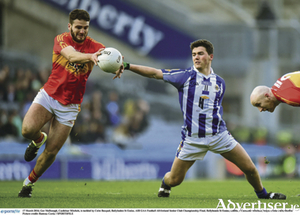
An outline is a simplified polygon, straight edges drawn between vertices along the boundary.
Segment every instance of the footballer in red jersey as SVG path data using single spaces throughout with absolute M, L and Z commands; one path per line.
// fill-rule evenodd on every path
M 94 64 L 92 61 L 80 64 L 79 63 L 71 62 L 60 53 L 65 48 L 69 46 L 73 48 L 77 51 L 83 53 L 94 53 L 101 49 L 106 47 L 104 45 L 98 42 L 87 36 L 83 42 L 79 43 L 73 40 L 73 37 L 69 31 L 68 33 L 64 33 L 55 37 L 54 42 L 53 54 L 52 63 L 52 72 L 48 80 L 44 86 L 44 88 L 48 95 L 57 100 L 64 105 L 73 104 L 78 104 L 82 103 L 83 97 L 85 91 L 86 85 L 87 80 L 93 68 Z
M 300 71 L 296 71 L 298 72 L 294 72 L 286 74 L 277 80 L 275 84 L 272 86 L 271 90 L 274 95 L 277 99 L 278 100 L 289 105 L 296 106 L 300 106 Z
M 274 85 L 270 88 L 266 86 L 258 86 L 253 90 L 251 94 L 250 99 L 251 104 L 259 109 L 259 111 L 266 111 L 273 112 L 277 106 L 281 103 L 285 103 L 292 106 L 300 106 L 300 70 L 295 72 L 289 73 L 284 75 L 276 81 Z
M 80 106 L 85 92 L 86 83 L 94 65 L 97 65 L 98 60 L 98 56 L 105 47 L 104 45 L 87 36 L 89 31 L 90 17 L 86 10 L 76 9 L 70 12 L 68 27 L 69 32 L 61 34 L 55 37 L 54 42 L 52 65 L 52 72 L 44 86 L 37 94 L 32 103 L 23 120 L 22 127 L 22 135 L 27 139 L 32 140 L 26 149 L 24 157 L 26 161 L 31 161 L 35 158 L 40 147 L 45 144 L 45 149 L 38 158 L 34 167 L 28 177 L 24 180 L 22 188 L 18 195 L 20 197 L 31 197 L 33 185 L 38 179 L 52 164 L 55 160 L 57 154 L 66 141 L 80 110 Z M 47 122 L 51 122 L 48 134 L 40 130 Z M 114 78 L 120 77 L 124 69 L 122 65 Z

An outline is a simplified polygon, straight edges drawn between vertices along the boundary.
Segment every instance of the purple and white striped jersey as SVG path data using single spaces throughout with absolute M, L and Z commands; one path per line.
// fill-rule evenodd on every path
M 227 130 L 225 121 L 222 119 L 223 109 L 221 105 L 225 90 L 225 81 L 219 76 L 215 74 L 211 67 L 211 74 L 207 76 L 201 73 L 200 73 L 194 66 L 184 70 L 180 69 L 171 69 L 173 70 L 162 69 L 163 75 L 163 80 L 170 83 L 177 88 L 179 95 L 179 101 L 184 120 L 184 125 L 182 128 L 183 141 L 186 136 L 197 138 L 212 136 Z

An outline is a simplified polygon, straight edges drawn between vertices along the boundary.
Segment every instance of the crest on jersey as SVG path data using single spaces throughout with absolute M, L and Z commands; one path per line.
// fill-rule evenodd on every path
M 220 88 L 216 83 L 215 88 L 215 89 L 218 93 L 220 89 Z
M 86 74 L 88 71 L 88 66 L 85 64 L 79 64 L 73 63 L 69 63 L 66 68 L 72 73 L 75 75 Z

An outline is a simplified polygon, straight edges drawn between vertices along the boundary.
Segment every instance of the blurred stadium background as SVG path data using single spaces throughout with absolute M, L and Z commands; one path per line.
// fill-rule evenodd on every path
M 125 0 L 0 0 L 0 176 L 0 180 L 22 180 L 27 177 L 36 162 L 25 163 L 22 156 L 29 141 L 22 139 L 20 132 L 22 120 L 36 93 L 46 81 L 51 71 L 52 50 L 54 37 L 58 34 L 67 31 L 68 13 L 75 8 L 87 9 L 91 16 L 91 27 L 89 35 L 107 46 L 119 49 L 127 61 L 159 68 L 185 68 L 192 65 L 189 46 L 192 41 L 202 38 L 210 40 L 216 48 L 212 65 L 216 73 L 225 79 L 227 87 L 223 103 L 225 119 L 229 130 L 248 152 L 257 166 L 263 178 L 299 178 L 300 168 L 300 118 L 299 109 L 283 105 L 278 107 L 274 113 L 260 113 L 249 103 L 249 96 L 255 85 L 264 84 L 270 86 L 283 74 L 298 70 L 300 66 L 300 2 L 295 0 Z M 57 160 L 40 179 L 84 179 L 109 180 L 159 179 L 170 169 L 180 138 L 180 130 L 182 119 L 175 88 L 160 81 L 143 78 L 126 71 L 120 80 L 112 80 L 112 74 L 106 74 L 96 67 L 90 77 L 81 111 L 69 139 L 58 155 Z M 241 172 L 218 155 L 209 153 L 203 161 L 198 161 L 188 173 L 187 178 L 224 179 L 234 177 L 242 177 Z M 47 131 L 48 124 L 42 129 Z

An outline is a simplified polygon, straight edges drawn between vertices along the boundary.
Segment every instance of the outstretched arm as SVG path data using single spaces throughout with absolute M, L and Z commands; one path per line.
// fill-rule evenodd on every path
M 163 79 L 163 75 L 162 70 L 151 67 L 139 65 L 134 64 L 130 64 L 126 62 L 123 62 L 125 71 L 126 70 L 129 70 L 140 75 L 145 77 L 159 79 Z M 118 74 L 118 71 L 115 77 L 120 77 L 121 75 L 122 74 Z
M 102 53 L 100 52 L 104 49 L 101 49 L 96 52 L 92 54 L 86 53 L 82 53 L 75 50 L 72 46 L 67 46 L 69 47 L 66 47 L 61 50 L 61 54 L 66 58 L 67 58 L 69 62 L 74 63 L 78 63 L 82 64 L 85 63 L 90 62 L 92 61 L 96 66 L 97 64 L 98 59 L 97 57 Z

